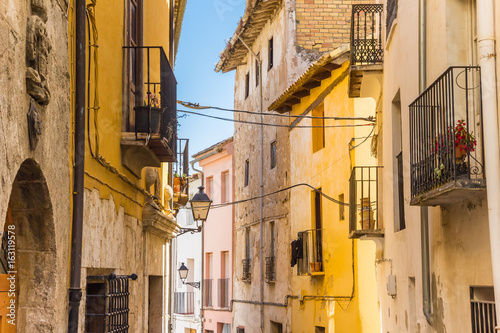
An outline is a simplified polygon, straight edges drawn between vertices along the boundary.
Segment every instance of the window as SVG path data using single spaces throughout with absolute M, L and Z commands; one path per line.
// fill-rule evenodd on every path
M 387 3 L 386 25 L 386 36 L 388 37 L 392 27 L 394 21 L 397 17 L 398 5 L 398 0 L 388 0 Z
M 221 185 L 222 192 L 221 194 L 223 203 L 229 202 L 231 200 L 230 191 L 231 183 L 230 185 L 229 171 L 226 171 L 221 174 Z
M 270 222 L 269 224 L 270 236 L 270 255 L 274 257 L 275 255 L 275 247 L 276 243 L 275 230 L 275 224 L 274 222 Z
M 341 204 L 339 204 L 339 221 L 341 221 L 345 220 L 345 206 Z M 344 201 L 344 195 L 343 193 L 339 195 L 338 200 L 339 202 L 343 203 Z
M 326 331 L 325 327 L 315 326 L 315 333 L 325 333 Z
M 277 152 L 276 141 L 272 141 L 270 147 L 270 168 L 273 169 L 276 167 L 277 161 Z
M 257 88 L 259 86 L 260 78 L 260 69 L 259 62 L 256 58 L 255 63 L 255 79 L 256 83 L 255 84 Z M 257 54 L 257 58 L 261 57 L 260 56 L 260 54 Z
M 268 69 L 269 71 L 272 67 L 273 69 L 274 59 L 274 50 L 273 41 L 273 37 L 271 37 L 268 42 Z
M 313 213 L 314 219 L 314 229 L 316 229 L 315 246 L 315 262 L 322 263 L 322 214 L 321 199 L 322 195 L 315 191 L 313 191 L 314 201 L 314 209 Z M 317 189 L 321 192 L 321 188 Z
M 270 245 L 269 256 L 265 258 L 265 276 L 266 282 L 274 282 L 275 280 L 275 269 L 276 257 L 275 259 L 276 251 L 276 244 L 275 227 L 275 223 L 270 221 L 269 226 L 269 241 Z
M 244 327 L 240 327 L 242 326 L 238 327 L 236 332 L 239 333 L 245 333 L 245 331 Z
M 404 195 L 404 176 L 402 144 L 402 121 L 400 95 L 399 90 L 392 103 L 392 112 L 393 118 L 392 122 L 393 138 L 393 147 L 394 161 L 393 165 L 395 173 L 394 186 L 395 190 L 394 197 L 395 206 L 394 204 L 394 229 L 396 232 L 405 229 L 405 218 Z
M 492 287 L 480 286 L 482 287 L 470 287 L 470 294 L 471 310 L 472 330 L 473 333 L 479 333 L 494 332 L 497 325 L 496 311 L 494 293 L 494 288 Z
M 207 191 L 208 195 L 211 200 L 214 200 L 214 184 L 213 177 L 207 177 L 206 180 L 207 187 Z
M 248 158 L 245 162 L 245 168 L 244 181 L 244 185 L 245 187 L 249 185 L 249 162 Z
M 250 227 L 247 227 L 245 231 L 245 258 L 247 259 L 251 259 L 251 241 L 250 237 L 251 229 Z
M 250 282 L 251 280 L 251 246 L 250 231 L 251 233 L 250 227 L 245 228 L 244 257 L 242 260 L 242 281 Z
M 325 147 L 325 138 L 324 119 L 312 119 L 312 133 L 313 149 L 313 153 L 318 151 Z M 324 103 L 319 104 L 312 112 L 312 116 L 317 117 L 324 117 Z
M 248 98 L 249 94 L 250 87 L 249 83 L 250 85 L 250 75 L 248 72 L 245 77 L 245 99 Z
M 231 325 L 226 323 L 219 323 L 221 322 L 217 323 L 217 333 L 231 333 Z
M 133 277 L 128 275 L 113 275 L 113 279 L 111 276 L 88 276 L 86 287 L 85 332 L 106 332 L 106 329 L 112 324 L 114 329 L 121 331 L 126 331 L 128 327 L 129 307 L 128 309 L 129 299 L 129 278 L 136 280 L 137 276 Z
M 204 282 L 203 288 L 204 292 L 203 296 L 204 300 L 203 305 L 206 307 L 212 307 L 212 302 L 213 280 L 212 278 L 213 274 L 213 253 L 206 253 L 206 270 L 205 275 L 206 277 L 203 282 Z
M 282 333 L 283 331 L 283 327 L 282 323 L 278 323 L 273 321 L 271 321 L 271 333 Z

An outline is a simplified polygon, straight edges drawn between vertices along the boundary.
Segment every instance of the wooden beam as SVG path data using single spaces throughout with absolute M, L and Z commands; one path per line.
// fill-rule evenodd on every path
M 324 66 L 323 66 L 326 70 L 333 71 L 341 67 L 340 65 L 332 63 L 330 63 L 328 64 Z
M 293 97 L 291 97 L 287 99 L 283 104 L 291 106 L 295 105 L 300 103 L 300 99 Z
M 306 89 L 298 91 L 294 93 L 293 92 L 293 96 L 294 96 L 298 98 L 302 98 L 307 96 L 310 95 L 310 91 L 309 89 Z
M 307 89 L 312 89 L 317 87 L 321 85 L 321 82 L 319 81 L 311 81 L 306 83 L 302 86 Z
M 330 71 L 326 71 L 314 75 L 313 78 L 314 80 L 318 80 L 320 81 L 329 78 L 331 76 L 331 72 Z

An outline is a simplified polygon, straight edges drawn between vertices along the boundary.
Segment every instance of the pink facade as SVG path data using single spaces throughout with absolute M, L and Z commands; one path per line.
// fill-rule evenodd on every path
M 233 205 L 211 209 L 204 225 L 204 288 L 203 292 L 204 316 L 204 333 L 231 333 L 231 326 L 232 316 L 230 308 L 232 296 L 233 236 Z M 198 159 L 203 171 L 205 179 L 205 191 L 213 201 L 212 206 L 233 201 L 233 140 L 230 138 L 194 156 Z

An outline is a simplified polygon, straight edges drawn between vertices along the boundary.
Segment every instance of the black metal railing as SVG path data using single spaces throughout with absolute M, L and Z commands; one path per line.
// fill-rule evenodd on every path
M 392 27 L 394 21 L 397 17 L 398 5 L 398 0 L 387 0 L 387 4 L 386 25 L 386 36 L 388 37 Z
M 383 5 L 373 4 L 369 5 L 352 5 L 351 30 L 351 65 L 358 65 L 379 64 L 383 63 L 382 28 L 382 23 Z
M 251 281 L 251 259 L 242 259 L 242 280 L 245 281 Z
M 491 333 L 495 332 L 495 328 L 497 325 L 495 302 L 493 301 L 481 301 L 471 300 L 471 308 L 472 330 L 473 333 Z
M 301 242 L 302 246 L 302 258 L 299 258 L 297 262 L 298 264 L 298 275 L 309 275 L 316 272 L 323 272 L 322 251 L 322 241 L 324 230 L 318 229 L 313 229 L 304 231 L 298 233 L 298 237 Z
M 171 66 L 163 48 L 158 46 L 127 46 L 123 49 L 128 53 L 127 59 L 131 62 L 130 69 L 130 89 L 133 96 L 132 100 L 135 100 L 128 111 L 130 112 L 128 128 L 130 132 L 135 132 L 137 138 L 138 134 L 159 135 L 163 144 L 169 148 L 175 160 L 175 156 L 177 143 L 177 82 Z
M 265 260 L 265 278 L 267 282 L 274 282 L 275 280 L 275 257 L 273 256 L 269 257 L 266 257 Z
M 484 179 L 482 139 L 482 125 L 480 71 L 479 67 L 450 67 L 415 100 L 410 106 L 410 155 L 411 197 L 415 198 L 454 180 L 461 179 Z
M 174 313 L 178 314 L 187 315 L 194 314 L 194 292 L 174 292 Z
M 220 308 L 228 308 L 229 306 L 229 278 L 223 278 L 225 279 L 220 279 L 218 280 L 219 284 L 218 297 L 218 303 Z
M 103 276 L 87 276 L 87 283 L 86 320 L 85 319 L 86 331 L 91 332 L 97 331 L 106 332 L 128 332 L 129 328 L 129 298 L 130 294 L 129 289 L 129 279 L 136 280 L 137 274 L 127 275 L 119 275 L 111 274 Z M 102 286 L 94 289 L 93 285 Z
M 350 233 L 357 232 L 362 234 L 371 232 L 382 229 L 379 216 L 379 175 L 382 169 L 377 166 L 361 167 L 354 167 L 351 173 L 350 180 L 349 203 L 349 217 Z
M 213 305 L 212 299 L 213 285 L 213 279 L 204 279 L 203 282 L 203 306 L 206 307 L 212 307 Z

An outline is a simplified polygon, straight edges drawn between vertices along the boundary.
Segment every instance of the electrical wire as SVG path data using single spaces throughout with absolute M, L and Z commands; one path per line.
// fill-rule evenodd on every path
M 364 138 L 364 140 L 355 146 L 352 146 L 352 141 L 354 140 L 357 139 L 361 139 L 359 138 L 353 138 L 349 144 L 349 150 L 353 150 L 361 145 L 365 142 L 371 137 L 374 131 L 375 127 L 374 125 L 371 131 L 368 136 Z
M 246 199 L 232 202 L 225 203 L 214 205 L 209 208 L 214 209 L 223 207 L 242 203 L 262 198 L 276 194 L 285 191 L 289 190 L 296 187 L 302 186 L 306 186 L 310 188 L 327 199 L 337 204 L 345 206 L 349 206 L 349 204 L 344 202 L 339 201 L 323 193 L 323 192 L 309 184 L 305 183 L 299 183 L 270 193 L 259 196 Z
M 240 123 L 256 125 L 260 125 L 273 127 L 290 128 L 290 125 L 274 124 L 255 122 L 239 120 L 232 119 L 214 116 L 199 113 L 191 111 L 183 110 L 176 110 L 179 112 L 196 115 L 220 120 L 225 121 Z M 352 127 L 371 126 L 375 126 L 374 122 L 369 124 L 355 124 L 337 125 L 315 126 L 296 126 L 293 128 L 341 128 Z
M 288 115 L 276 113 L 262 113 L 263 116 L 270 116 L 288 118 L 301 118 L 335 120 L 359 120 L 364 121 L 375 122 L 375 118 L 371 116 L 366 118 L 362 117 L 323 117 L 303 115 Z M 185 107 L 197 110 L 213 109 L 221 111 L 231 112 L 236 113 L 244 113 L 248 114 L 261 115 L 260 112 L 241 110 L 210 106 L 201 106 L 197 103 L 187 102 L 178 100 L 177 103 Z

